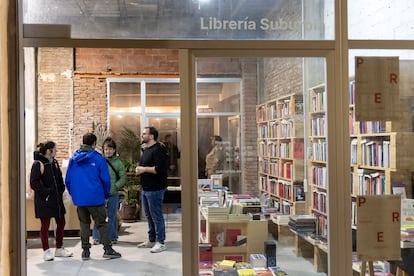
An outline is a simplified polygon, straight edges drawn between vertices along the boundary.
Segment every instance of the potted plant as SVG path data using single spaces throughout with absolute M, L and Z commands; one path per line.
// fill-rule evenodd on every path
M 124 194 L 124 199 L 121 206 L 121 216 L 124 221 L 135 221 L 140 219 L 140 187 L 138 179 L 133 172 L 133 174 L 128 173 L 126 183 L 123 190 Z
M 134 221 L 140 218 L 140 188 L 139 178 L 135 174 L 135 169 L 138 164 L 138 162 L 140 155 L 141 141 L 139 136 L 130 128 L 124 127 L 120 134 L 120 146 L 119 148 L 120 158 L 123 162 L 126 169 L 127 175 L 126 184 L 124 187 L 124 199 L 122 203 L 121 211 L 121 215 L 123 220 L 132 220 Z

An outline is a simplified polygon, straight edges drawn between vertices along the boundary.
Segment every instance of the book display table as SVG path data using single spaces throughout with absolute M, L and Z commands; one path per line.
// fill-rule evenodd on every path
M 314 268 L 314 272 L 323 272 L 328 273 L 327 254 L 328 250 L 326 245 L 321 243 L 317 240 L 310 237 L 304 234 L 290 230 L 294 233 L 295 247 L 295 255 L 298 257 L 302 257 L 308 259 L 313 260 Z

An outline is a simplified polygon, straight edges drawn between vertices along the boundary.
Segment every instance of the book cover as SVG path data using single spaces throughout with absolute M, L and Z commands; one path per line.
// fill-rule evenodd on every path
M 244 235 L 237 235 L 237 246 L 246 245 L 247 243 L 247 237 Z
M 226 229 L 226 246 L 237 246 L 238 244 L 237 236 L 241 235 L 241 229 Z
M 225 255 L 224 258 L 226 260 L 230 260 L 236 262 L 234 263 L 239 263 L 244 261 L 243 255 Z
M 246 268 L 242 269 L 238 269 L 237 271 L 239 276 L 256 276 L 256 273 L 254 269 L 250 268 Z
M 402 230 L 405 225 L 410 225 L 414 224 L 414 199 L 402 199 L 401 204 L 401 220 Z
M 208 243 L 206 244 L 199 244 L 199 258 L 200 262 L 212 262 L 213 258 L 212 251 L 212 244 Z
M 210 244 L 214 247 L 220 246 L 224 246 L 224 234 L 223 229 L 219 228 L 214 228 L 210 230 L 209 241 Z
M 295 142 L 297 143 L 294 143 L 294 154 L 293 156 L 295 159 L 304 158 L 304 143 L 299 142 Z
M 265 267 L 258 267 L 253 269 L 255 270 L 257 276 L 273 276 L 272 272 Z
M 406 187 L 405 183 L 399 182 L 396 182 L 392 183 L 392 193 L 395 195 L 401 195 L 401 199 L 406 199 Z
M 236 261 L 231 259 L 225 259 L 223 260 L 219 263 L 219 268 L 224 269 L 234 269 L 234 267 L 236 263 Z M 224 257 L 226 258 L 226 256 Z

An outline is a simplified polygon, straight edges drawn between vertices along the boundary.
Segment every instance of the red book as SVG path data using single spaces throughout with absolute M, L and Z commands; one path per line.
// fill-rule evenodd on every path
M 231 260 L 237 262 L 235 263 L 242 262 L 243 262 L 243 255 L 225 255 L 224 258 L 226 260 Z
M 241 235 L 241 229 L 226 229 L 226 246 L 236 246 L 238 245 L 237 238 L 238 235 Z

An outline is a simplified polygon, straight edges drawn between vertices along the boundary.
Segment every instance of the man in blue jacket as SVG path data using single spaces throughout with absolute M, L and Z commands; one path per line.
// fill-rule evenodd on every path
M 95 149 L 97 138 L 93 133 L 88 133 L 83 136 L 83 143 L 78 151 L 77 150 L 69 161 L 65 182 L 67 189 L 71 196 L 74 204 L 77 208 L 77 212 L 80 223 L 80 231 L 82 250 L 82 260 L 89 260 L 90 256 L 90 249 L 91 245 L 89 241 L 91 218 L 92 217 L 98 229 L 104 249 L 103 257 L 109 259 L 120 258 L 121 254 L 113 250 L 109 237 L 106 216 L 105 202 L 108 198 L 110 194 L 110 176 L 107 164 L 105 160 Z

